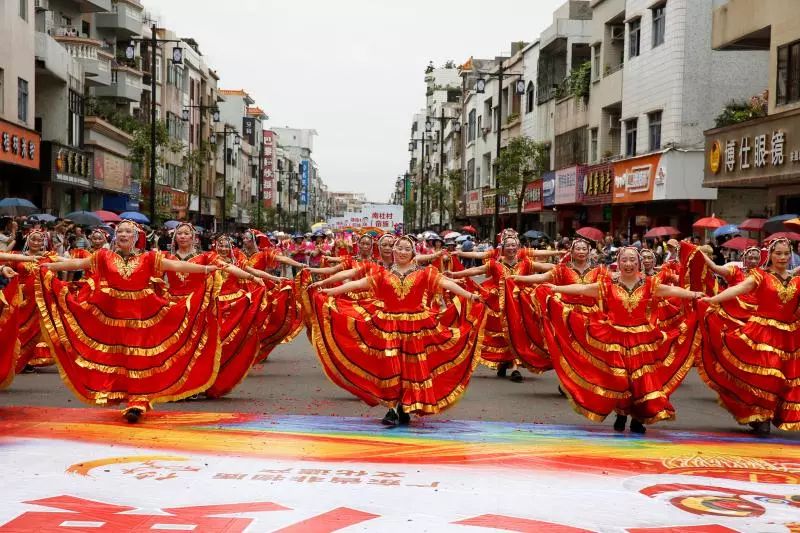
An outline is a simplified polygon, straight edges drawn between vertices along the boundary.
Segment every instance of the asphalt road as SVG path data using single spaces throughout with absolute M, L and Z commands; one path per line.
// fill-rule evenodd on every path
M 228 397 L 218 400 L 187 401 L 158 405 L 157 410 L 184 411 L 244 412 L 267 414 L 294 414 L 344 416 L 382 417 L 385 411 L 382 407 L 370 408 L 328 381 L 305 334 L 301 334 L 291 344 L 279 346 L 270 357 L 268 362 L 255 368 L 239 387 Z M 556 376 L 552 371 L 537 377 L 523 370 L 525 381 L 517 384 L 505 379 L 497 378 L 492 370 L 479 366 L 467 391 L 459 403 L 438 417 L 442 419 L 485 420 L 553 424 L 594 424 L 573 411 L 567 401 L 558 394 Z M 677 410 L 677 420 L 655 425 L 661 429 L 685 429 L 705 431 L 745 431 L 716 402 L 716 397 L 693 370 L 671 399 Z M 78 407 L 83 406 L 61 382 L 55 367 L 40 370 L 37 374 L 19 375 L 8 389 L 0 392 L 0 406 L 23 406 Z M 784 433 L 781 435 L 800 441 L 800 433 Z M 611 431 L 612 416 L 603 423 Z

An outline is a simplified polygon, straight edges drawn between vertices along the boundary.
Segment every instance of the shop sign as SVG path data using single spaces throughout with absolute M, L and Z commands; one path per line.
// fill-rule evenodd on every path
M 736 182 L 751 182 L 755 179 L 777 179 L 795 176 L 800 172 L 800 140 L 800 110 L 794 110 L 738 125 L 712 130 L 706 133 L 706 160 L 704 185 L 711 187 L 720 184 L 730 184 Z
M 84 188 L 91 188 L 93 184 L 94 170 L 93 158 L 91 153 L 55 143 L 45 143 L 50 148 L 49 153 L 50 161 L 48 177 L 54 182 L 61 183 Z
M 580 202 L 586 205 L 601 205 L 610 203 L 612 198 L 612 191 L 614 183 L 614 168 L 612 163 L 606 163 L 605 164 L 592 166 L 588 167 L 579 190 Z
M 662 153 L 650 155 L 621 161 L 613 164 L 614 171 L 613 188 L 613 203 L 650 202 L 653 198 L 653 187 L 656 175 L 660 167 Z M 666 178 L 664 173 L 662 180 Z
M 495 198 L 496 192 L 483 193 L 483 211 L 482 211 L 484 215 L 490 215 L 494 214 L 495 202 Z
M 40 169 L 40 137 L 38 133 L 16 125 L 0 120 L 0 162 L 12 164 L 32 169 Z
M 467 196 L 466 216 L 478 216 L 482 214 L 482 190 L 474 190 L 468 191 Z
M 525 212 L 537 212 L 542 210 L 542 180 L 536 180 L 527 184 L 525 188 L 523 210 Z
M 130 162 L 123 158 L 109 153 L 99 151 L 95 151 L 94 156 L 94 187 L 110 191 L 126 193 L 130 191 L 132 167 Z
M 580 166 L 574 166 L 555 171 L 555 202 L 557 205 L 568 204 L 573 204 L 577 202 L 578 198 L 577 194 L 578 190 L 578 184 L 582 184 L 583 177 L 586 167 Z
M 542 181 L 542 195 L 543 207 L 551 207 L 555 205 L 555 192 L 556 188 L 555 183 L 555 172 L 549 172 L 544 174 Z

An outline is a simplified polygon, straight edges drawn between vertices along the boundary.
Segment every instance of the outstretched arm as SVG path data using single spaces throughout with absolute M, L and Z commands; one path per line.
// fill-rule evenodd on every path
M 262 278 L 249 271 L 241 269 L 231 264 L 222 264 L 218 265 L 220 270 L 223 270 L 227 272 L 237 278 L 252 281 L 258 285 L 263 286 L 264 284 Z
M 534 271 L 538 272 L 545 273 L 549 272 L 554 269 L 556 265 L 552 263 L 533 262 Z
M 343 270 L 344 266 L 343 264 L 339 264 L 331 267 L 323 268 L 310 268 L 308 269 L 311 274 L 321 275 L 328 276 L 334 274 Z
M 334 283 L 346 281 L 358 275 L 358 269 L 353 268 L 348 270 L 342 271 L 330 277 L 320 281 L 310 284 L 308 288 L 314 288 L 325 287 Z
M 579 296 L 585 296 L 597 298 L 599 295 L 599 283 L 592 283 L 590 284 L 575 284 L 558 286 L 550 284 L 548 285 L 554 292 L 563 294 Z
M 523 276 L 516 275 L 508 276 L 511 280 L 521 284 L 537 284 L 550 282 L 552 279 L 552 273 L 553 272 L 549 271 L 542 274 L 538 274 Z
M 91 266 L 91 258 L 84 258 L 82 259 L 72 259 L 51 263 L 44 263 L 42 266 L 53 272 L 88 270 Z
M 556 256 L 561 256 L 566 254 L 566 250 L 546 250 L 530 249 L 526 249 L 527 255 L 532 258 L 546 258 Z
M 472 259 L 478 259 L 482 260 L 489 256 L 489 252 L 471 252 L 459 251 L 455 253 L 458 257 Z
M 18 254 L 0 253 L 0 261 L 11 262 L 37 262 L 37 257 L 33 256 L 29 256 Z
M 201 265 L 185 261 L 178 261 L 167 259 L 163 259 L 161 263 L 163 270 L 191 274 L 208 274 L 218 270 L 219 267 L 215 265 Z
M 418 255 L 414 258 L 418 264 L 427 264 L 444 255 L 444 252 L 440 251 L 433 254 L 422 255 Z
M 17 274 L 15 270 L 10 267 L 6 266 L 0 266 L 0 276 L 10 279 L 16 276 L 17 276 Z
M 657 287 L 655 292 L 656 296 L 664 298 L 667 297 L 675 297 L 688 300 L 699 299 L 704 296 L 704 292 L 694 291 L 690 291 L 680 287 L 669 285 L 664 285 L 662 284 Z
M 280 255 L 276 255 L 275 260 L 281 263 L 297 268 L 301 269 L 307 267 L 307 265 L 298 262 L 289 257 L 284 256 Z
M 756 282 L 751 278 L 747 278 L 745 281 L 727 289 L 713 297 L 707 297 L 701 299 L 711 304 L 719 304 L 750 292 L 756 288 Z
M 447 272 L 446 276 L 453 279 L 460 279 L 462 278 L 476 276 L 485 274 L 488 268 L 487 265 L 484 265 L 479 267 L 475 267 L 456 272 Z
M 730 267 L 726 266 L 716 265 L 711 258 L 704 254 L 702 254 L 706 264 L 715 274 L 722 277 L 726 279 L 731 275 Z
M 366 277 L 361 279 L 349 282 L 334 288 L 322 289 L 323 292 L 331 296 L 342 294 L 353 291 L 362 291 L 369 288 L 369 281 Z
M 244 271 L 258 278 L 265 279 L 278 283 L 289 279 L 275 276 L 266 272 L 258 270 L 250 266 L 245 266 Z
M 459 296 L 475 301 L 480 301 L 481 299 L 480 295 L 467 291 L 456 283 L 445 277 L 441 277 L 439 281 L 439 286 L 443 289 L 451 292 Z

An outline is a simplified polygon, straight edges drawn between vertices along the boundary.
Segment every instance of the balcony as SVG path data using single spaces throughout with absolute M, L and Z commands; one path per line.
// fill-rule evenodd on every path
M 52 37 L 45 33 L 37 32 L 35 38 L 35 49 L 36 67 L 37 75 L 41 75 L 51 77 L 66 83 L 69 79 L 68 75 L 69 65 L 72 59 L 68 51 L 58 42 Z
M 62 45 L 73 58 L 80 63 L 84 70 L 87 86 L 108 86 L 111 81 L 111 62 L 113 55 L 108 51 L 103 49 L 101 41 L 91 39 L 80 34 L 67 27 L 57 27 L 53 32 L 55 40 Z
M 142 31 L 142 8 L 140 5 L 138 8 L 127 2 L 120 1 L 113 4 L 111 12 L 102 13 L 98 13 L 95 18 L 97 28 L 111 30 L 115 33 L 117 37 L 124 40 L 134 35 L 140 35 Z
M 94 13 L 110 11 L 112 9 L 111 0 L 73 0 L 81 13 Z
M 555 134 L 559 135 L 588 125 L 588 109 L 587 100 L 581 97 L 571 97 L 559 100 L 556 104 L 555 117 Z
M 111 82 L 109 86 L 105 87 L 97 87 L 94 94 L 99 97 L 110 97 L 137 103 L 141 101 L 142 85 L 142 72 L 130 68 L 122 65 L 112 65 L 111 70 Z

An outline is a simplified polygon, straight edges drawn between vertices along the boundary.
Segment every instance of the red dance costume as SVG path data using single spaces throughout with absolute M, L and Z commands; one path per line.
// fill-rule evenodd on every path
M 18 339 L 20 301 L 21 297 L 19 287 L 18 277 L 13 277 L 0 292 L 0 339 L 4 339 L 0 345 L 0 390 L 8 387 L 13 380 L 16 372 L 15 364 L 19 355 L 20 343 Z
M 19 332 L 18 337 L 20 345 L 20 352 L 16 364 L 16 372 L 21 373 L 27 365 L 38 367 L 50 366 L 54 363 L 41 332 L 39 314 L 36 304 L 35 291 L 35 281 L 40 267 L 38 262 L 18 262 L 10 266 L 17 272 L 22 297 L 19 307 Z M 54 254 L 47 254 L 40 260 L 44 263 L 52 262 Z
M 422 415 L 435 414 L 453 405 L 463 393 L 480 358 L 480 334 L 484 306 L 460 299 L 458 313 L 455 304 L 437 316 L 429 309 L 428 302 L 441 292 L 439 286 L 440 274 L 432 267 L 415 269 L 404 276 L 380 267 L 367 277 L 375 299 L 364 305 L 362 301 L 316 293 L 313 297 L 314 314 L 311 318 L 312 340 L 326 374 L 333 382 L 373 406 L 380 403 L 392 407 L 402 407 L 404 412 Z
M 742 424 L 772 420 L 776 427 L 785 430 L 800 430 L 800 315 L 800 276 L 793 276 L 783 281 L 775 273 L 757 268 L 749 272 L 758 287 L 749 294 L 756 303 L 746 322 L 737 322 L 713 307 L 708 309 L 703 319 L 704 337 L 703 363 L 700 368 L 702 377 L 719 395 L 720 403 Z
M 110 250 L 100 250 L 91 257 L 93 275 L 76 292 L 50 272 L 39 271 L 36 278 L 36 300 L 47 340 L 63 380 L 79 398 L 89 403 L 101 405 L 127 402 L 129 408 L 147 410 L 155 403 L 179 400 L 205 390 L 216 376 L 219 364 L 217 329 L 197 327 L 210 321 L 205 315 L 212 312 L 211 278 L 203 288 L 176 302 L 164 296 L 152 280 L 162 278 L 162 253 L 147 252 L 125 258 Z
M 260 338 L 259 352 L 257 358 L 257 362 L 264 362 L 277 345 L 291 342 L 301 332 L 303 325 L 301 310 L 295 294 L 295 281 L 288 280 L 278 283 L 265 279 L 265 296 L 262 301 L 261 313 L 266 313 L 266 319 L 262 322 L 259 334 Z M 268 248 L 248 257 L 247 266 L 260 271 L 269 272 L 279 269 L 281 264 L 275 259 L 280 252 L 274 248 Z
M 560 294 L 554 294 L 546 287 L 537 288 L 537 297 L 545 316 L 544 334 L 561 383 L 576 411 L 594 421 L 602 421 L 612 412 L 632 416 L 645 424 L 673 418 L 676 413 L 668 398 L 692 367 L 692 350 L 700 344 L 694 313 L 687 314 L 678 327 L 666 331 L 654 320 L 658 298 L 654 295 L 659 282 L 658 277 L 642 278 L 632 290 L 604 275 L 599 281 L 598 313 L 586 314 L 564 303 Z
M 266 320 L 266 307 L 264 302 L 265 288 L 237 278 L 222 269 L 214 273 L 215 284 L 218 290 L 217 297 L 217 305 L 220 327 L 220 337 L 222 345 L 219 372 L 214 382 L 205 392 L 208 397 L 217 398 L 227 395 L 240 383 L 245 379 L 259 354 L 260 334 L 259 328 Z M 233 251 L 233 266 L 242 266 L 246 258 L 241 252 Z M 216 261 L 221 257 L 214 253 L 209 259 Z

